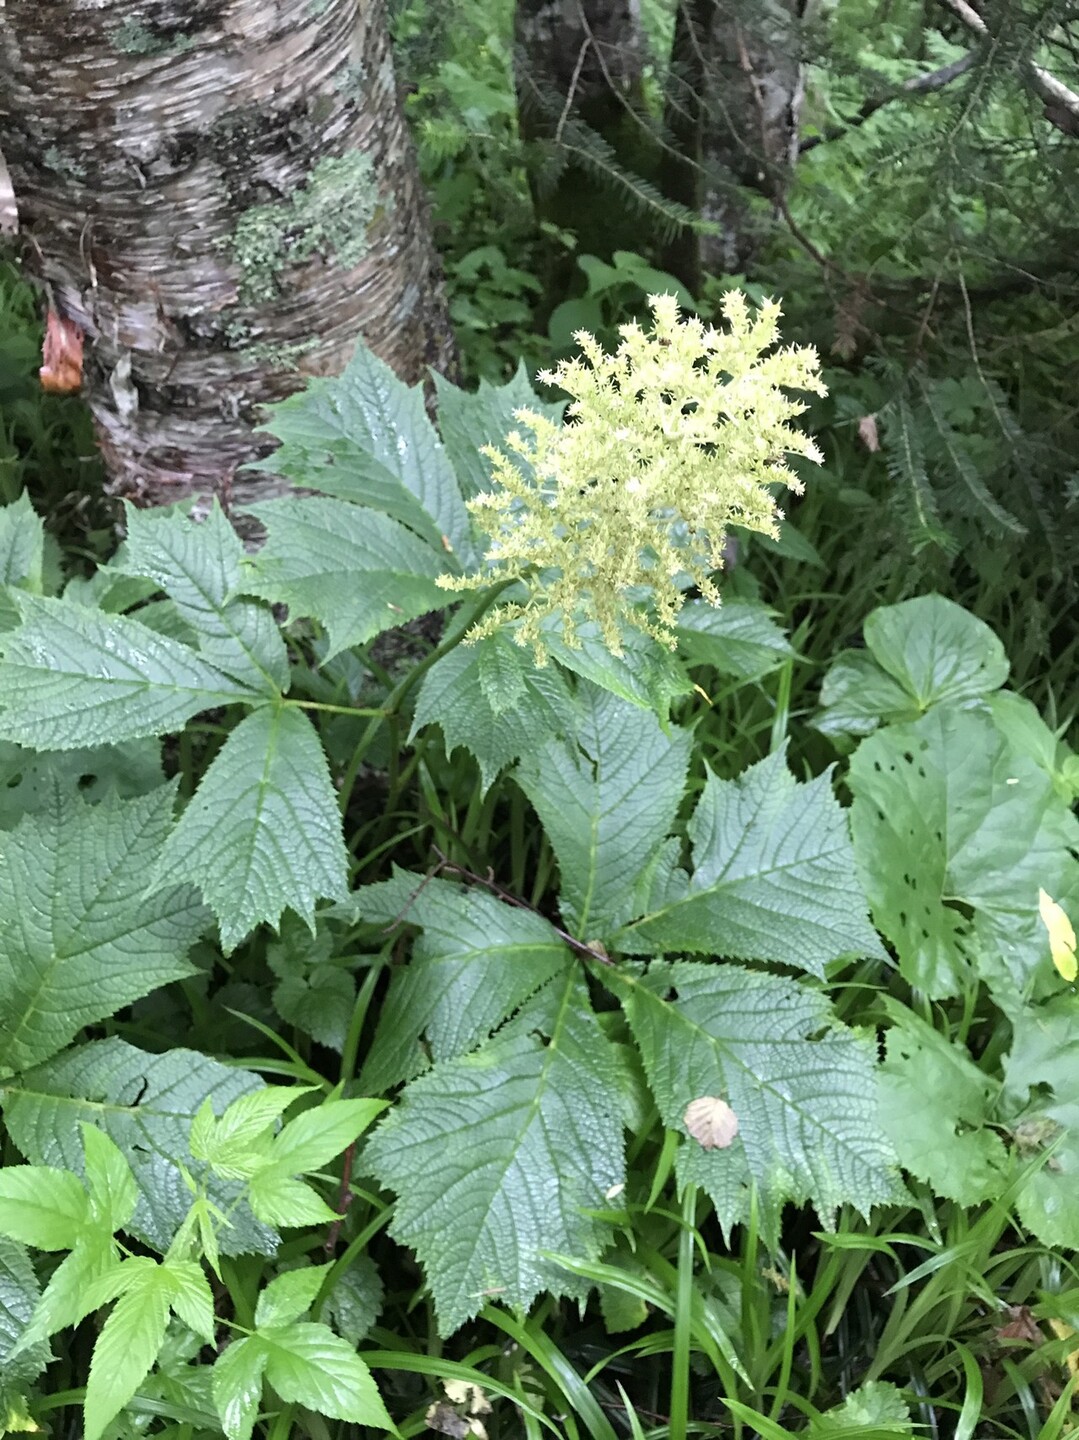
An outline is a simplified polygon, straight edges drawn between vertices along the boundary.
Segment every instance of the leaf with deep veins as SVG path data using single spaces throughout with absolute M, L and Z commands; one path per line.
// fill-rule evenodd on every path
M 679 951 L 783 962 L 822 976 L 826 963 L 848 954 L 882 956 L 881 946 L 868 920 L 867 905 L 856 871 L 846 815 L 832 795 L 830 773 L 800 785 L 788 770 L 781 751 L 748 768 L 737 780 L 722 781 L 710 774 L 689 826 L 695 867 L 687 885 L 615 936 L 614 943 L 632 955 Z
M 178 731 L 193 715 L 218 706 L 261 699 L 258 692 L 214 667 L 188 646 L 158 634 L 136 620 L 91 609 L 69 602 L 21 594 L 16 595 L 23 622 L 20 628 L 3 638 L 0 689 L 4 709 L 0 717 L 0 737 L 40 750 L 74 749 Z
M 197 633 L 200 652 L 207 660 L 254 689 L 273 695 L 288 687 L 288 655 L 277 625 L 269 608 L 253 601 L 232 598 L 240 587 L 244 546 L 215 498 L 209 514 L 199 523 L 176 511 L 142 511 L 129 504 L 125 507 L 127 541 L 112 566 L 117 572 L 150 578 L 171 597 L 180 615 Z
M 812 1202 L 827 1225 L 844 1202 L 866 1214 L 873 1205 L 898 1199 L 902 1194 L 895 1159 L 877 1117 L 874 1043 L 836 1022 L 826 997 L 807 984 L 734 966 L 684 962 L 675 964 L 655 963 L 640 980 L 614 971 L 603 976 L 625 1000 L 626 1011 L 665 1125 L 688 1137 L 687 1108 L 702 1095 L 722 1095 L 738 1120 L 737 1133 L 729 1147 L 706 1150 L 694 1140 L 681 1146 L 679 1178 L 706 1188 L 726 1229 L 747 1217 L 750 1181 L 759 1185 L 766 1219 L 777 1215 L 784 1201 Z
M 448 1334 L 480 1311 L 489 1296 L 525 1310 L 542 1290 L 583 1297 L 589 1286 L 545 1258 L 544 1251 L 597 1259 L 609 1228 L 587 1212 L 607 1208 L 606 1194 L 624 1180 L 620 1079 L 615 1053 L 598 1026 L 579 974 L 572 970 L 552 982 L 529 1007 L 528 1019 L 478 1052 L 439 1065 L 407 1087 L 398 1106 L 374 1134 L 365 1151 L 368 1168 L 399 1196 L 391 1234 L 414 1248 L 427 1272 L 442 1333 Z
M 260 921 L 276 925 L 285 907 L 291 907 L 311 925 L 316 901 L 323 898 L 343 899 L 347 889 L 347 860 L 336 799 L 323 750 L 311 722 L 297 710 L 264 708 L 251 713 L 236 727 L 210 767 L 167 842 L 157 870 L 156 884 L 165 885 L 177 873 L 200 887 L 219 924 L 223 947 L 230 952 Z
M 245 592 L 289 607 L 291 617 L 313 617 L 327 629 L 330 656 L 447 604 L 447 594 L 435 584 L 436 577 L 447 569 L 446 556 L 391 517 L 334 499 L 315 497 L 300 499 L 286 497 L 251 506 L 249 510 L 267 529 L 267 541 L 249 562 L 243 584 Z
M 169 785 L 130 800 L 111 795 L 93 807 L 78 796 L 64 796 L 57 786 L 45 810 L 22 820 L 0 849 L 0 1066 L 17 1071 L 46 1060 L 74 1038 L 82 1028 L 106 1018 L 160 986 L 193 973 L 185 954 L 210 921 L 192 886 L 171 881 L 147 897 L 146 880 L 160 856 L 172 825 L 173 787 Z
M 653 865 L 672 826 L 683 793 L 692 738 L 684 731 L 663 732 L 655 715 L 592 685 L 581 685 L 573 727 L 566 739 L 553 738 L 538 752 L 521 760 L 516 777 L 539 815 L 560 863 L 562 912 L 578 939 L 607 938 L 622 924 L 639 914 L 647 905 Z

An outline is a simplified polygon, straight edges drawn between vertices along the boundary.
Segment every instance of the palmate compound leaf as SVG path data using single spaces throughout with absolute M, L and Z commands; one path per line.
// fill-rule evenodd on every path
M 558 858 L 561 880 L 560 903 L 565 920 L 579 940 L 608 939 L 620 926 L 647 909 L 653 874 L 682 798 L 692 739 L 685 731 L 664 732 L 654 715 L 586 682 L 579 685 L 572 728 L 564 739 L 554 738 L 519 763 L 515 777 L 536 810 Z
M 129 504 L 125 506 L 127 541 L 110 567 L 118 573 L 149 578 L 170 596 L 180 616 L 196 632 L 200 654 L 212 664 L 254 689 L 272 695 L 288 688 L 289 670 L 287 650 L 270 608 L 250 600 L 233 598 L 241 588 L 244 545 L 215 498 L 209 514 L 199 524 L 176 510 L 140 510 Z
M 691 665 L 708 665 L 720 672 L 749 680 L 765 675 L 795 656 L 795 651 L 773 617 L 774 613 L 761 604 L 739 599 L 726 599 L 716 607 L 699 598 L 689 601 L 679 613 L 676 623 L 680 653 Z
M 666 894 L 653 897 L 650 911 L 612 937 L 615 945 L 628 954 L 651 954 L 677 950 L 787 963 L 823 977 L 825 964 L 847 954 L 882 956 L 881 946 L 868 921 L 865 900 L 855 868 L 846 815 L 832 795 L 830 772 L 802 785 L 794 780 L 781 752 L 775 752 L 729 782 L 710 774 L 688 827 L 695 867 L 687 883 L 670 883 Z
M 447 555 L 389 516 L 333 498 L 283 498 L 252 505 L 245 510 L 268 530 L 265 544 L 247 563 L 243 592 L 287 605 L 291 616 L 317 619 L 326 629 L 329 641 L 328 658 L 422 614 L 444 608 L 451 597 L 436 585 L 436 577 L 448 569 Z
M 194 973 L 186 958 L 187 950 L 209 924 L 209 917 L 190 885 L 171 882 L 147 896 L 147 878 L 160 857 L 172 824 L 174 786 L 168 785 L 130 800 L 111 795 L 95 806 L 54 786 L 48 805 L 35 815 L 24 817 L 0 847 L 0 1071 L 19 1071 L 56 1055 L 85 1026 L 101 1020 L 162 985 Z
M 417 1252 L 432 1289 L 441 1333 L 450 1334 L 492 1299 L 526 1309 L 541 1291 L 581 1297 L 589 1286 L 543 1257 L 546 1251 L 595 1260 L 608 1237 L 609 1227 L 588 1212 L 607 1208 L 606 1194 L 624 1178 L 619 1062 L 594 1018 L 580 973 L 568 969 L 529 1003 L 527 1019 L 473 1054 L 440 1064 L 407 1086 L 397 1107 L 379 1127 L 365 1150 L 365 1166 L 398 1196 L 391 1234 Z
M 261 921 L 276 925 L 285 907 L 292 907 L 313 929 L 315 901 L 324 898 L 343 899 L 347 891 L 347 860 L 336 797 L 321 744 L 310 720 L 296 709 L 264 707 L 249 714 L 232 733 L 212 763 L 168 839 L 154 874 L 156 886 L 169 885 L 171 876 L 180 875 L 199 887 L 218 921 L 223 946 L 228 953 Z
M 252 467 L 287 476 L 291 482 L 389 515 L 425 538 L 435 550 L 442 548 L 444 535 L 449 554 L 466 567 L 475 559 L 470 520 L 451 465 L 426 412 L 422 386 L 407 387 L 386 365 L 361 344 L 340 376 L 310 380 L 305 389 L 272 407 L 266 429 L 282 442 L 271 456 Z
M 827 1226 L 838 1206 L 849 1203 L 865 1215 L 874 1204 L 897 1201 L 902 1195 L 895 1158 L 878 1118 L 875 1044 L 872 1037 L 860 1035 L 837 1023 L 826 996 L 804 983 L 727 964 L 655 962 L 641 978 L 620 970 L 604 971 L 604 978 L 621 997 L 665 1126 L 686 1136 L 679 1150 L 678 1173 L 681 1183 L 696 1183 L 707 1191 L 726 1230 L 748 1216 L 750 1181 L 757 1184 L 767 1228 L 774 1228 L 784 1201 L 811 1201 Z M 688 1106 L 702 1096 L 721 1097 L 739 1122 L 737 1135 L 728 1147 L 707 1149 L 690 1137 L 685 1118 Z
M 192 1121 L 207 1097 L 218 1115 L 236 1098 L 261 1087 L 257 1076 L 181 1047 L 154 1056 L 116 1038 L 75 1047 L 13 1080 L 0 1083 L 0 1099 L 9 1135 L 20 1152 L 31 1162 L 84 1173 L 83 1121 L 102 1128 L 129 1161 L 140 1194 L 129 1231 L 164 1253 L 188 1211 L 192 1198 L 179 1167 L 198 1177 L 203 1169 L 190 1154 L 189 1137 Z M 273 1253 L 276 1242 L 274 1232 L 256 1222 L 246 1204 L 235 1205 L 238 1185 L 210 1178 L 209 1198 L 229 1215 L 230 1223 L 220 1237 L 224 1254 Z
M 213 1373 L 213 1396 L 227 1440 L 249 1440 L 260 1405 L 264 1375 L 282 1400 L 298 1404 L 332 1418 L 388 1430 L 394 1428 L 369 1371 L 350 1344 L 322 1324 L 308 1322 L 259 1326 L 255 1333 L 232 1344 L 218 1356 Z
M 426 725 L 437 723 L 441 727 L 449 753 L 461 745 L 475 755 L 485 790 L 509 762 L 539 749 L 550 735 L 561 732 L 571 723 L 572 699 L 567 681 L 556 665 L 536 668 L 529 653 L 516 646 L 507 633 L 501 630 L 474 643 L 458 645 L 432 666 L 420 685 L 410 739 Z
M 207 1331 L 205 1325 L 207 1307 L 212 1320 L 212 1301 L 204 1275 L 193 1262 L 177 1260 L 154 1261 L 144 1256 L 125 1261 L 120 1273 L 130 1268 L 130 1277 L 106 1319 L 94 1347 L 85 1394 L 85 1440 L 98 1440 L 137 1390 L 155 1362 L 165 1337 L 170 1308 L 190 1326 L 194 1321 L 202 1339 L 213 1341 L 212 1322 Z
M 423 1036 L 435 1063 L 460 1057 L 482 1042 L 535 991 L 576 963 L 549 923 L 536 913 L 508 905 L 482 889 L 397 871 L 392 879 L 363 888 L 355 897 L 356 912 L 368 922 L 422 927 L 407 967 L 394 969 L 389 992 L 360 1078 L 364 1092 L 378 1094 L 419 1073 L 430 1061 L 420 1041 Z
M 2 638 L 0 670 L 0 737 L 39 750 L 77 749 L 177 731 L 194 715 L 217 706 L 258 700 L 258 692 L 214 667 L 186 645 L 156 633 L 132 618 L 104 614 L 66 601 L 17 594 L 23 625 Z
M 1079 843 L 1079 825 L 1047 772 L 1027 756 L 1014 752 L 986 714 L 938 705 L 913 724 L 888 727 L 862 741 L 850 762 L 849 783 L 855 797 L 851 814 L 857 854 L 875 920 L 896 949 L 904 979 L 935 998 L 958 993 L 973 973 L 981 975 L 1006 1013 L 1021 1013 L 1028 998 L 1049 994 L 1063 984 L 1049 962 L 1047 937 L 1037 909 L 1040 888 L 1056 898 L 1069 896 L 1079 883 L 1079 868 L 1072 852 Z

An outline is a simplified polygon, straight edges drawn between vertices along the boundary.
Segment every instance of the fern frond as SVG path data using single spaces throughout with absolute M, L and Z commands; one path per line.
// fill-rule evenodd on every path
M 951 555 L 958 548 L 956 540 L 941 520 L 937 499 L 932 489 L 926 467 L 924 442 L 918 428 L 916 417 L 905 395 L 901 394 L 882 412 L 884 444 L 883 450 L 888 473 L 897 488 L 896 501 L 907 526 L 910 542 L 915 554 L 933 544 Z
M 702 233 L 713 233 L 716 227 L 690 208 L 666 197 L 646 178 L 627 169 L 620 164 L 613 148 L 603 137 L 579 120 L 571 119 L 563 127 L 558 143 L 574 161 L 595 175 L 627 201 L 632 209 L 651 216 L 662 240 L 667 241 L 686 229 Z
M 1027 527 L 1014 515 L 997 501 L 980 476 L 976 467 L 964 449 L 962 438 L 949 424 L 939 408 L 932 384 L 922 375 L 915 375 L 915 382 L 920 392 L 925 413 L 932 423 L 935 444 L 964 493 L 967 505 L 991 527 L 1008 532 L 1018 537 L 1028 534 Z

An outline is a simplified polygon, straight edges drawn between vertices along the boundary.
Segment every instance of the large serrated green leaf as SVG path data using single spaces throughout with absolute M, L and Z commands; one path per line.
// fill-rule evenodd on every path
M 447 570 L 446 556 L 389 516 L 330 498 L 277 499 L 250 506 L 247 511 L 267 528 L 267 540 L 249 561 L 242 587 L 246 593 L 289 606 L 290 616 L 316 618 L 326 629 L 329 641 L 328 658 L 346 648 L 363 644 L 377 634 L 449 603 L 451 596 L 435 584 L 436 577 Z
M 840 1204 L 851 1204 L 865 1215 L 873 1205 L 902 1198 L 894 1155 L 880 1125 L 877 1106 L 875 1043 L 837 1023 L 826 997 L 808 984 L 731 965 L 659 962 L 637 981 L 612 971 L 611 985 L 625 996 L 625 1008 L 665 1125 L 685 1136 L 680 1153 L 680 1179 L 702 1185 L 712 1197 L 725 1229 L 747 1217 L 749 1178 L 758 1184 L 768 1212 L 776 1216 L 784 1200 L 811 1201 L 827 1225 Z M 684 1118 L 689 1103 L 704 1096 L 724 1099 L 738 1119 L 738 1134 L 730 1148 L 706 1150 L 689 1135 Z
M 619 1065 L 594 1016 L 580 975 L 570 971 L 551 985 L 547 1044 L 523 1028 L 470 1055 L 438 1066 L 405 1088 L 403 1099 L 366 1145 L 365 1163 L 398 1198 L 391 1234 L 415 1250 L 428 1274 L 442 1333 L 448 1334 L 480 1311 L 489 1295 L 525 1310 L 542 1290 L 582 1297 L 589 1286 L 543 1257 L 548 1251 L 583 1259 L 598 1258 L 609 1228 L 587 1212 L 607 1206 L 607 1193 L 624 1181 Z
M 559 422 L 565 404 L 542 402 L 533 390 L 522 362 L 510 380 L 500 387 L 481 378 L 476 392 L 466 392 L 453 385 L 437 373 L 433 373 L 438 403 L 438 422 L 442 440 L 466 500 L 491 487 L 491 461 L 480 452 L 484 446 L 503 447 L 509 433 L 520 428 L 515 412 L 520 409 L 528 409 L 544 415 L 554 423 Z M 528 481 L 532 476 L 532 468 L 526 457 L 514 454 L 514 463 Z
M 0 1238 L 0 1390 L 26 1385 L 36 1379 L 51 1357 L 48 1345 L 42 1342 L 24 1348 L 12 1359 L 11 1352 L 24 1334 L 40 1295 L 40 1286 L 27 1250 L 23 1245 L 4 1236 Z
M 82 1121 L 101 1127 L 128 1159 L 141 1194 L 129 1230 L 163 1253 L 190 1208 L 192 1197 L 182 1178 L 179 1165 L 198 1176 L 202 1169 L 190 1154 L 189 1137 L 192 1121 L 207 1097 L 218 1115 L 242 1094 L 258 1089 L 261 1083 L 252 1073 L 180 1047 L 155 1056 L 113 1038 L 70 1049 L 51 1061 L 0 1086 L 0 1102 L 12 1141 L 33 1164 L 50 1164 L 82 1174 L 84 1163 Z M 274 1253 L 275 1233 L 256 1223 L 246 1205 L 234 1206 L 238 1186 L 210 1178 L 209 1198 L 230 1214 L 230 1224 L 222 1234 L 221 1247 L 225 1254 Z
M 111 567 L 118 572 L 149 578 L 169 595 L 182 618 L 197 634 L 200 653 L 214 665 L 254 689 L 273 695 L 288 687 L 289 669 L 287 651 L 273 616 L 266 607 L 252 601 L 232 598 L 241 587 L 242 543 L 215 498 L 209 514 L 198 524 L 178 511 L 145 511 L 126 505 L 127 542 Z
M 422 386 L 407 387 L 386 365 L 361 344 L 340 376 L 311 380 L 305 389 L 273 407 L 265 428 L 282 442 L 277 450 L 256 467 L 287 476 L 292 482 L 388 514 L 423 536 L 438 550 L 445 535 L 452 554 L 467 568 L 474 556 L 469 517 L 452 468 L 426 412 Z
M 825 964 L 847 954 L 882 955 L 880 944 L 868 921 L 865 900 L 855 868 L 846 815 L 832 795 L 830 772 L 802 785 L 792 777 L 782 752 L 776 752 L 745 771 L 737 780 L 723 781 L 710 774 L 689 826 L 695 867 L 687 887 L 676 888 L 670 899 L 614 936 L 614 944 L 630 954 L 651 954 L 676 950 L 782 962 L 823 976 Z
M 18 603 L 23 620 L 21 628 L 3 637 L 0 670 L 0 737 L 39 750 L 77 749 L 177 731 L 194 715 L 216 706 L 258 699 L 258 693 L 217 669 L 185 645 L 157 634 L 132 618 L 106 614 L 65 601 L 18 594 Z
M 641 708 L 654 711 L 662 720 L 668 715 L 672 700 L 692 690 L 692 684 L 678 657 L 643 632 L 626 624 L 622 627 L 622 656 L 615 656 L 608 649 L 597 622 L 586 618 L 577 619 L 577 645 L 569 646 L 563 639 L 561 618 L 554 614 L 541 624 L 543 639 L 553 658 L 570 671 Z
M 1079 868 L 1072 852 L 1079 844 L 1079 825 L 1045 770 L 1027 756 L 1014 752 L 986 714 L 938 705 L 914 724 L 888 727 L 862 741 L 850 762 L 849 783 L 853 792 L 852 823 L 858 857 L 876 923 L 896 948 L 906 981 L 934 997 L 956 994 L 975 972 L 989 984 L 1004 1010 L 1019 1013 L 1029 997 L 1046 995 L 1061 984 L 1050 963 L 1038 911 L 1039 888 L 1058 898 L 1079 887 Z
M 397 871 L 393 879 L 364 888 L 355 897 L 357 913 L 370 922 L 388 924 L 396 922 L 423 927 L 407 967 L 396 969 L 360 1079 L 364 1090 L 379 1094 L 424 1069 L 429 1061 L 419 1039 L 425 1035 L 435 1062 L 456 1058 L 485 1040 L 528 996 L 571 964 L 569 952 L 547 921 L 531 911 L 511 907 L 479 889 Z
M 539 748 L 549 736 L 563 731 L 571 721 L 572 701 L 566 681 L 556 666 L 537 669 L 504 632 L 498 632 L 479 641 L 454 648 L 433 665 L 422 681 L 416 705 L 411 735 L 427 724 L 437 723 L 442 729 L 448 752 L 462 746 L 476 756 L 485 790 L 508 763 Z M 504 674 L 497 708 L 492 702 L 491 670 L 496 663 Z M 507 704 L 515 692 L 507 687 L 504 672 L 514 669 L 522 682 L 518 700 Z M 483 685 L 484 666 L 488 666 L 488 684 Z
M 160 856 L 170 829 L 174 787 L 167 786 L 127 801 L 112 795 L 96 806 L 55 789 L 51 804 L 38 815 L 25 817 L 0 849 L 0 1069 L 20 1070 L 53 1056 L 85 1026 L 103 1019 L 157 987 L 193 973 L 185 958 L 188 949 L 210 921 L 191 886 L 172 883 L 147 897 L 145 880 Z
M 680 612 L 676 623 L 680 652 L 692 665 L 709 665 L 719 671 L 743 679 L 753 679 L 765 675 L 793 657 L 795 653 L 787 638 L 773 618 L 773 612 L 760 604 L 745 600 L 725 599 L 721 605 L 713 606 L 702 600 L 690 600 Z
M 176 873 L 199 887 L 219 923 L 223 947 L 230 952 L 260 921 L 276 925 L 287 906 L 313 926 L 315 901 L 324 898 L 343 899 L 347 891 L 347 860 L 336 797 L 320 741 L 310 721 L 299 710 L 267 707 L 249 714 L 232 733 L 210 767 L 167 842 L 156 871 L 155 884 L 165 886 Z
M 579 939 L 608 939 L 619 927 L 642 912 L 648 904 L 653 866 L 672 826 L 684 791 L 692 738 L 683 730 L 665 734 L 654 715 L 591 685 L 579 686 L 573 730 L 563 739 L 554 739 L 519 763 L 515 776 L 534 806 L 553 845 L 561 873 L 560 903 L 563 915 Z

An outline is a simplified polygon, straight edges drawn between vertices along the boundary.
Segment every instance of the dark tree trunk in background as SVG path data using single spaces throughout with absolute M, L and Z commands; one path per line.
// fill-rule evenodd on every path
M 8 0 L 0 8 L 0 141 L 15 188 L 28 265 L 46 282 L 53 305 L 87 334 L 86 388 L 114 491 L 148 505 L 211 492 L 241 500 L 266 491 L 266 476 L 233 477 L 236 468 L 267 448 L 252 432 L 263 404 L 294 391 L 305 376 L 339 372 L 360 336 L 409 382 L 451 362 L 452 346 L 412 146 L 399 109 L 382 0 Z
M 580 251 L 606 256 L 618 248 L 640 248 L 641 220 L 620 194 L 618 180 L 604 172 L 604 159 L 598 154 L 590 161 L 581 157 L 595 135 L 609 146 L 617 166 L 633 174 L 645 174 L 655 166 L 648 129 L 634 113 L 640 107 L 643 59 L 638 0 L 517 0 L 515 19 L 515 75 L 521 137 L 547 153 L 548 163 L 533 167 L 533 191 L 539 218 L 576 232 Z
M 682 232 L 668 249 L 668 264 L 691 289 L 698 289 L 702 275 L 745 273 L 763 242 L 786 189 L 797 154 L 799 121 L 803 98 L 803 30 L 808 0 L 680 0 L 676 18 L 666 120 L 684 160 L 667 168 L 666 192 L 717 225 L 715 235 Z

